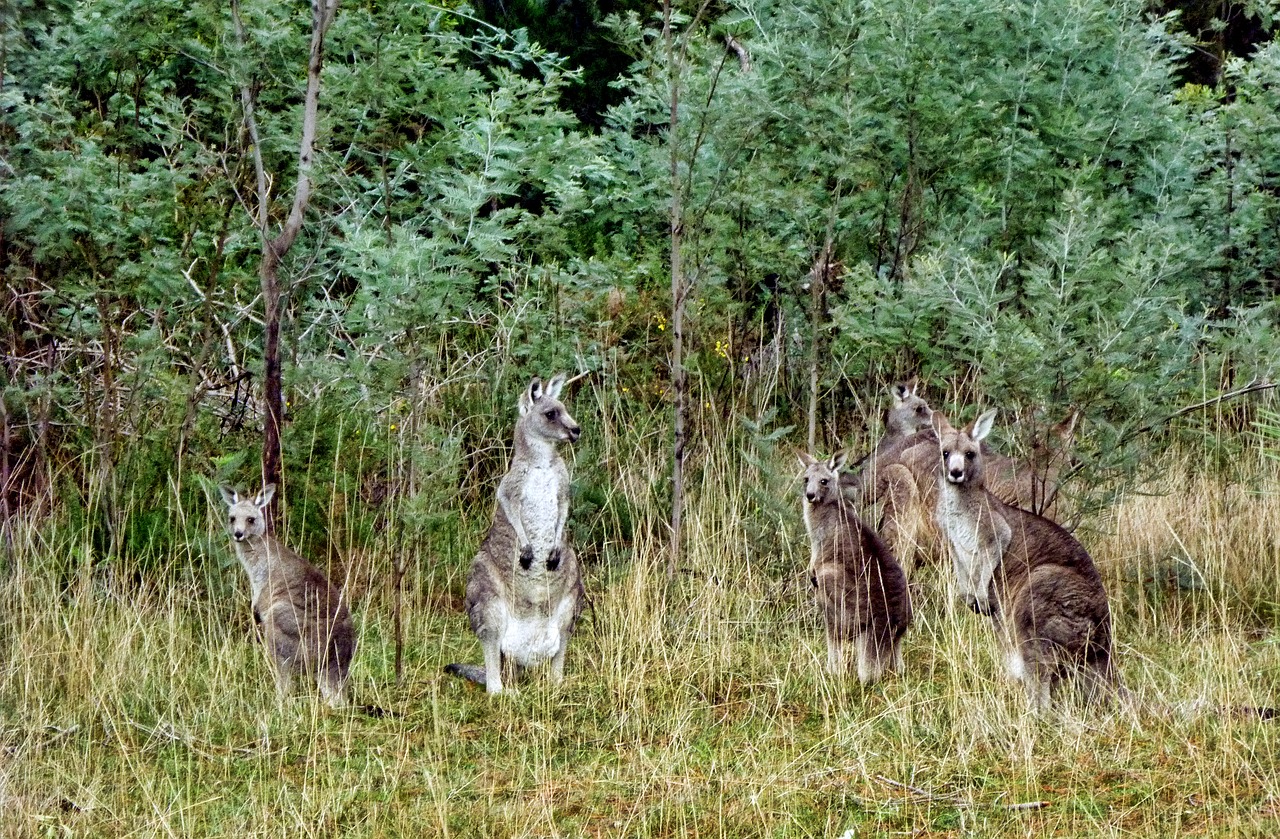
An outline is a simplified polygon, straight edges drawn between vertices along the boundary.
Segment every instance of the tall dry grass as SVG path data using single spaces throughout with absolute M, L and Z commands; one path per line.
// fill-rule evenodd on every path
M 951 607 L 943 568 L 919 568 L 917 619 L 905 642 L 906 674 L 869 689 L 824 674 L 825 642 L 802 572 L 808 559 L 790 453 L 778 450 L 753 467 L 726 437 L 697 456 L 680 574 L 667 582 L 661 490 L 667 466 L 661 437 L 619 435 L 603 452 L 636 519 L 633 542 L 604 545 L 586 581 L 592 602 L 570 647 L 566 684 L 557 690 L 535 673 L 517 695 L 496 698 L 440 674 L 442 664 L 480 658 L 458 608 L 466 562 L 441 572 L 426 554 L 410 580 L 405 681 L 393 683 L 387 556 L 369 550 L 348 558 L 345 577 L 362 581 L 353 610 L 362 635 L 350 689 L 357 700 L 394 711 L 382 719 L 328 712 L 314 696 L 276 697 L 265 656 L 253 641 L 246 583 L 236 565 L 175 556 L 174 566 L 194 569 L 162 581 L 102 571 L 74 535 L 26 525 L 16 533 L 17 561 L 0 585 L 0 836 L 830 836 L 853 835 L 1270 836 L 1280 828 L 1280 753 L 1276 727 L 1225 711 L 1237 705 L 1280 706 L 1280 648 L 1273 600 L 1280 573 L 1280 474 L 1261 456 L 1229 484 L 1197 469 L 1194 458 L 1171 455 L 1159 494 L 1134 493 L 1080 533 L 1103 570 L 1114 606 L 1119 667 L 1136 707 L 1087 708 L 1069 701 L 1048 718 L 1029 715 L 1020 689 L 1001 675 L 1000 654 L 985 620 Z M 44 573 L 50 554 L 76 554 L 70 577 Z M 220 540 L 221 511 L 210 508 L 210 545 Z

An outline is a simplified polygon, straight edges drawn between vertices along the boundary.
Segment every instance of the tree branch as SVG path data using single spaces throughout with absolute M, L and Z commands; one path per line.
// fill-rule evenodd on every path
M 312 0 L 313 21 L 302 129 L 298 161 L 298 172 L 293 204 L 288 217 L 279 235 L 272 243 L 278 257 L 282 257 L 291 247 L 301 229 L 304 215 L 309 202 L 311 190 L 311 174 L 313 163 L 314 142 L 317 129 L 320 80 L 323 61 L 323 45 L 327 32 L 335 17 L 339 0 Z
M 1264 379 L 1260 380 L 1256 379 L 1254 381 L 1237 390 L 1222 394 L 1199 403 L 1182 408 L 1166 416 L 1141 427 L 1134 432 L 1134 436 L 1152 431 L 1156 428 L 1169 422 L 1178 417 L 1222 403 L 1229 400 L 1253 393 L 1276 388 L 1280 383 L 1274 383 Z
M 752 70 L 752 64 L 750 54 L 746 46 L 739 41 L 732 35 L 725 35 L 725 42 L 727 47 L 737 55 L 739 62 L 741 72 L 748 73 Z

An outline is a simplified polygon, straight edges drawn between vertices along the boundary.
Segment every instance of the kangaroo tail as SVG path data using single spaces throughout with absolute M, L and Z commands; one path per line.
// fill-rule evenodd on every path
M 464 679 L 475 683 L 482 686 L 486 685 L 486 676 L 484 667 L 479 665 L 455 663 L 450 663 L 443 668 L 444 672 Z

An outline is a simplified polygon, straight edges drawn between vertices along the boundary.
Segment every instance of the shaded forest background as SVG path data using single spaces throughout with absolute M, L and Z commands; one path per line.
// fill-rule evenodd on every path
M 1274 380 L 1280 264 L 1280 51 L 1273 42 L 1275 3 L 1012 2 L 800 0 L 676 4 L 665 30 L 660 5 L 626 0 L 483 2 L 479 5 L 345 2 L 328 33 L 307 221 L 281 265 L 284 479 L 292 536 L 333 557 L 382 540 L 432 544 L 434 554 L 465 562 L 459 527 L 487 521 L 519 390 L 533 374 L 584 373 L 572 404 L 586 432 L 576 460 L 575 529 L 588 550 L 662 524 L 632 520 L 596 440 L 614 433 L 669 446 L 675 368 L 688 373 L 692 492 L 698 492 L 698 447 L 729 444 L 764 462 L 778 444 L 804 445 L 803 425 L 815 417 L 819 449 L 867 447 L 886 383 L 919 374 L 940 407 L 1000 404 L 1007 448 L 1026 448 L 1072 410 L 1083 416 L 1073 488 L 1081 510 L 1140 477 L 1148 453 L 1178 431 L 1165 421 L 1183 409 Z M 59 519 L 86 534 L 69 563 L 164 569 L 178 544 L 205 539 L 211 482 L 257 485 L 263 423 L 263 317 L 255 151 L 268 174 L 270 224 L 288 215 L 296 175 L 311 16 L 306 5 L 242 1 L 243 37 L 227 4 L 202 0 L 8 0 L 0 10 L 0 340 L 4 351 L 0 511 L 7 565 L 14 521 Z M 1247 399 L 1219 403 L 1215 430 L 1275 433 L 1276 418 Z M 686 293 L 671 298 L 672 206 L 676 206 Z M 672 363 L 675 308 L 684 307 L 683 355 Z M 248 132 L 242 89 L 254 97 L 259 142 Z

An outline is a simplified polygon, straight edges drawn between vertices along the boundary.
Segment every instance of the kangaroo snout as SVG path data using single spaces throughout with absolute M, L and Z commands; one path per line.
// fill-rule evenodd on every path
M 568 438 L 570 442 L 576 442 L 579 438 L 581 434 L 581 427 L 575 424 L 567 429 Z

